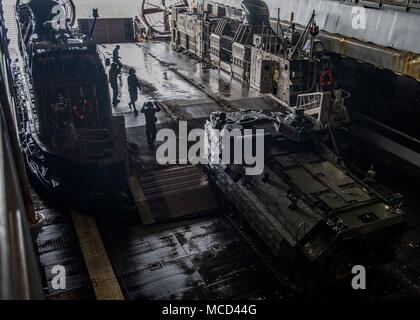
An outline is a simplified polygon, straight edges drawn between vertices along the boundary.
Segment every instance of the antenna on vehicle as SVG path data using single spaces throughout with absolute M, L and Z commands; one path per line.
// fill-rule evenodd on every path
M 90 31 L 89 40 L 92 40 L 93 34 L 96 24 L 97 20 L 99 17 L 98 10 L 97 8 L 93 8 L 92 11 L 92 15 L 94 19 L 92 26 Z

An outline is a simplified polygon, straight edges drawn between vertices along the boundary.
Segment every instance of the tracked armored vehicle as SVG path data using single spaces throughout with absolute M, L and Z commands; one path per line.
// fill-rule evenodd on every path
M 229 136 L 232 130 L 259 129 L 264 130 L 264 171 L 258 175 L 245 175 L 244 165 L 210 161 L 209 174 L 226 199 L 232 204 L 274 255 L 289 263 L 293 270 L 307 279 L 314 277 L 321 279 L 325 276 L 339 276 L 349 274 L 355 264 L 367 264 L 387 257 L 392 250 L 392 243 L 405 220 L 405 214 L 400 208 L 401 198 L 377 184 L 371 175 L 363 175 L 346 167 L 324 142 L 328 140 L 329 130 L 315 118 L 303 113 L 303 109 L 294 111 L 276 112 L 268 115 L 254 111 L 245 111 L 227 114 L 226 120 L 220 120 L 220 115 L 214 114 L 206 125 L 209 148 L 221 151 L 228 146 L 224 136 Z M 235 135 L 237 139 L 247 139 L 245 135 Z M 221 122 L 224 123 L 218 136 Z M 251 139 L 255 138 L 255 134 L 251 135 Z

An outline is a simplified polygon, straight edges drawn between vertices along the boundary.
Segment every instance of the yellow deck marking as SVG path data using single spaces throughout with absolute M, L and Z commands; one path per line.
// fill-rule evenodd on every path
M 84 258 L 94 289 L 97 300 L 125 300 L 113 270 L 98 230 L 95 220 L 91 217 L 72 212 L 72 217 Z
M 144 194 L 140 184 L 139 179 L 135 176 L 133 176 L 129 178 L 129 185 L 132 195 L 134 199 L 142 221 L 143 225 L 147 225 L 151 224 L 155 222 L 151 209 L 145 195 Z

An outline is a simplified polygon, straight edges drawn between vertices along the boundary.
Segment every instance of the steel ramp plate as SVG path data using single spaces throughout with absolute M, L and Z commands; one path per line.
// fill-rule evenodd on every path
M 143 225 L 148 225 L 200 213 L 209 212 L 218 208 L 216 201 L 209 185 L 207 177 L 199 166 L 177 166 L 176 167 L 161 169 L 139 176 L 132 176 L 129 180 L 129 185 L 139 213 Z

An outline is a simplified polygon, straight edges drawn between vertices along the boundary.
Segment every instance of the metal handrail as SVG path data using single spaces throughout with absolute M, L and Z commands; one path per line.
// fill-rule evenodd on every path
M 14 123 L 13 110 L 13 91 L 9 83 L 11 76 L 5 25 L 3 23 L 2 4 L 0 0 L 0 49 L 4 57 L 1 69 L 0 80 L 0 300 L 44 299 L 40 277 L 39 267 L 37 263 L 28 220 L 37 224 L 36 216 L 29 206 L 25 206 L 28 202 L 28 191 L 25 185 L 27 181 L 24 170 Z
M 2 108 L 0 110 L 0 300 L 18 300 L 43 299 L 42 285 L 40 280 L 39 267 L 36 260 L 32 238 L 28 223 L 17 170 L 10 138 Z
M 314 92 L 316 93 L 302 94 L 298 95 L 297 98 L 297 108 L 302 108 L 306 110 L 320 106 L 322 101 L 322 93 L 320 92 Z

